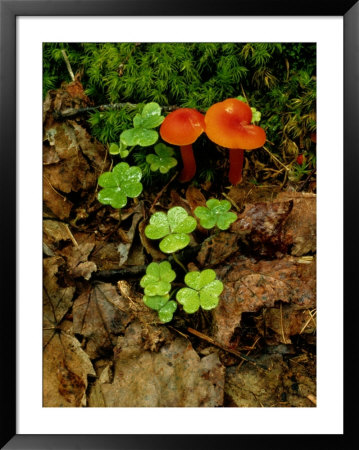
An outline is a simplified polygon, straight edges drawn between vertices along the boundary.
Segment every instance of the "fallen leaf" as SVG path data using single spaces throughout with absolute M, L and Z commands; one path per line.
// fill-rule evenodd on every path
M 133 214 L 131 228 L 126 232 L 122 232 L 122 242 L 120 242 L 117 249 L 119 254 L 119 267 L 123 266 L 126 262 L 129 256 L 129 254 L 134 238 L 138 223 L 142 219 L 144 214 L 144 209 L 142 201 L 137 207 L 135 213 Z
M 62 331 L 58 331 L 52 335 L 52 337 L 47 343 L 44 348 L 43 361 L 43 407 L 75 407 L 86 406 L 86 392 L 88 383 L 87 378 L 89 375 L 96 376 L 91 362 L 87 354 L 83 351 L 79 342 L 76 338 L 67 333 Z
M 297 366 L 290 367 L 284 361 L 282 355 L 263 355 L 256 360 L 270 368 L 267 372 L 256 367 L 250 364 L 246 364 L 242 366 L 234 366 L 226 369 L 226 377 L 225 390 L 227 397 L 231 402 L 230 406 L 245 407 L 313 407 L 314 405 L 308 398 L 308 393 L 315 395 L 316 389 L 315 376 L 309 376 L 304 369 Z
M 293 203 L 293 208 L 286 222 L 284 223 L 281 238 L 290 249 L 290 253 L 295 256 L 300 256 L 315 252 L 316 250 L 316 195 L 307 193 L 297 192 L 283 192 L 278 195 L 277 199 L 284 200 L 290 199 Z
M 43 264 L 43 288 L 44 292 L 43 297 L 43 313 L 44 339 L 45 343 L 50 339 L 53 333 L 53 329 L 59 324 L 72 305 L 73 296 L 75 291 L 75 286 L 67 286 L 65 282 L 58 272 L 65 270 L 66 264 L 63 258 L 59 256 L 55 256 L 53 257 L 45 258 Z
M 54 250 L 58 247 L 61 242 L 65 241 L 65 242 L 70 240 L 69 234 L 64 223 L 52 220 L 43 220 L 43 240 L 48 246 Z
M 263 335 L 264 333 L 264 325 L 266 329 L 270 329 L 275 332 L 277 341 L 286 344 L 291 343 L 290 337 L 296 335 L 303 333 L 313 333 L 316 328 L 315 319 L 308 308 L 304 309 L 294 304 L 289 305 L 282 305 L 282 307 L 270 308 L 266 310 L 265 314 L 257 318 L 257 327 Z
M 206 267 L 219 264 L 223 262 L 230 256 L 239 250 L 238 241 L 238 234 L 230 232 L 225 232 L 220 232 L 214 234 L 203 242 L 197 256 L 197 260 L 202 267 Z
M 88 281 L 91 277 L 92 273 L 96 271 L 97 267 L 95 263 L 91 261 L 87 261 L 89 256 L 95 246 L 95 242 L 88 242 L 84 241 L 84 242 L 78 244 L 77 246 L 71 243 L 71 244 L 62 249 L 59 253 L 66 258 L 67 264 L 67 268 L 68 272 L 73 278 L 77 278 L 82 277 Z
M 206 206 L 206 200 L 204 196 L 199 189 L 191 185 L 187 188 L 186 193 L 186 199 L 190 207 L 192 215 L 193 215 L 194 210 L 199 206 Z
M 310 264 L 300 264 L 295 257 L 287 256 L 282 259 L 269 261 L 263 260 L 258 262 L 242 257 L 224 267 L 216 270 L 218 278 L 224 283 L 224 289 L 218 307 L 213 311 L 214 327 L 214 336 L 219 343 L 229 346 L 235 329 L 240 325 L 242 312 L 258 312 L 262 307 L 271 308 L 278 301 L 294 304 L 302 308 L 314 308 L 316 300 L 316 265 L 314 261 Z
M 238 235 L 243 242 L 250 246 L 251 250 L 263 256 L 268 256 L 272 257 L 278 252 L 286 253 L 288 247 L 283 241 L 281 237 L 282 228 L 292 209 L 293 205 L 293 200 L 285 202 L 260 202 L 253 205 L 247 204 L 244 212 L 240 214 L 237 221 L 232 225 L 230 230 Z
M 181 337 L 176 337 L 161 348 L 158 353 L 152 352 L 144 349 L 142 339 L 142 328 L 140 322 L 135 322 L 126 329 L 125 336 L 119 338 L 115 353 L 115 363 L 114 378 L 112 383 L 105 383 L 100 386 L 106 407 L 208 407 L 221 406 L 223 402 L 224 376 L 224 368 L 220 362 L 217 353 L 213 353 L 201 359 L 187 340 Z
M 44 205 L 56 216 L 60 219 L 65 219 L 69 217 L 73 206 L 73 203 L 69 201 L 66 197 L 59 193 L 52 185 L 45 175 L 43 178 L 43 197 Z
M 124 298 L 119 295 L 116 289 L 113 285 L 104 283 L 98 283 L 97 285 L 84 291 L 75 301 L 73 307 L 73 322 L 74 332 L 87 338 L 86 348 L 86 352 L 92 359 L 111 352 L 116 342 L 116 336 L 124 331 L 131 319 L 131 313 Z

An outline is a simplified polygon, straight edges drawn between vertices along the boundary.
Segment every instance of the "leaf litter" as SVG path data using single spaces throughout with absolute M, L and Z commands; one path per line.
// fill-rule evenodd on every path
M 176 180 L 171 181 L 171 190 L 164 189 L 145 196 L 140 202 L 128 199 L 128 206 L 119 213 L 97 201 L 97 181 L 99 176 L 110 169 L 110 160 L 105 147 L 92 138 L 82 120 L 58 120 L 57 113 L 70 108 L 82 108 L 90 105 L 79 80 L 48 94 L 44 104 L 44 263 L 43 294 L 44 381 L 43 406 L 108 407 L 212 407 L 225 406 L 248 407 L 315 407 L 316 259 L 316 196 L 312 193 L 283 191 L 244 183 L 226 191 L 216 183 L 175 187 Z M 223 285 L 218 307 L 208 311 L 199 311 L 188 317 L 179 305 L 171 323 L 161 324 L 157 312 L 144 305 L 140 281 L 145 272 L 141 268 L 153 261 L 159 262 L 167 257 L 158 248 L 158 242 L 148 239 L 145 232 L 151 214 L 158 212 L 166 213 L 172 206 L 182 207 L 188 216 L 198 221 L 194 213 L 195 208 L 204 207 L 210 197 L 228 201 L 239 218 L 226 230 L 207 230 L 199 225 L 191 237 L 190 245 L 178 254 L 190 270 L 213 269 Z M 183 274 L 180 269 L 174 283 L 183 288 Z M 106 282 L 97 281 L 106 275 Z

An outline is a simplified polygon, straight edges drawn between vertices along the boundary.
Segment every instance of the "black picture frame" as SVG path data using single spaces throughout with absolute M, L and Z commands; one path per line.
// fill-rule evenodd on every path
M 351 403 L 355 406 L 353 378 L 358 374 L 354 346 L 355 338 L 356 302 L 357 296 L 354 284 L 357 277 L 354 255 L 358 247 L 357 201 L 355 195 L 355 188 L 359 170 L 359 5 L 357 0 L 344 0 L 336 2 L 305 0 L 290 2 L 284 0 L 230 1 L 154 0 L 0 0 L 0 185 L 2 218 L 1 222 L 2 238 L 0 242 L 2 294 L 1 359 L 1 405 L 2 411 L 0 448 L 13 449 L 171 449 L 231 448 L 249 446 L 263 448 L 316 448 L 325 441 L 326 448 L 351 448 L 351 441 L 354 436 L 357 414 L 349 411 Z M 345 409 L 344 435 L 236 435 L 234 430 L 233 435 L 22 435 L 16 434 L 16 199 L 16 16 L 65 16 L 342 16 L 344 21 L 344 243 L 345 345 L 344 349 L 345 365 L 344 369 L 345 381 L 344 401 Z M 335 162 L 332 176 L 335 183 Z M 335 205 L 331 205 L 335 214 Z

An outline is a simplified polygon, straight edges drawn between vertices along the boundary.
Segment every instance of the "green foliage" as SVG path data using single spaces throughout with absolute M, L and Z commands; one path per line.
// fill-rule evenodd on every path
M 134 146 L 138 145 L 144 147 L 153 145 L 158 139 L 158 132 L 152 129 L 157 127 L 164 121 L 164 116 L 161 116 L 161 107 L 156 103 L 152 102 L 145 105 L 140 115 L 137 113 L 133 119 L 133 128 L 125 130 L 120 134 L 120 141 L 127 146 Z
M 98 182 L 99 185 L 105 189 L 100 190 L 98 194 L 98 200 L 105 205 L 110 205 L 114 208 L 123 208 L 127 203 L 127 197 L 134 198 L 139 196 L 142 191 L 142 185 L 140 181 L 142 176 L 141 168 L 134 166 L 130 167 L 127 163 L 121 162 L 115 166 L 111 172 L 106 172 L 100 175 Z
M 168 261 L 164 261 L 160 263 L 151 262 L 146 270 L 146 275 L 143 276 L 140 282 L 141 287 L 143 287 L 144 291 L 147 296 L 163 296 L 169 293 L 171 288 L 171 282 L 176 278 L 176 273 L 172 270 L 171 265 Z
M 122 159 L 124 159 L 129 155 L 130 151 L 131 150 L 128 150 L 126 145 L 121 141 L 120 142 L 118 146 L 116 143 L 114 143 L 110 144 L 109 149 L 109 153 L 112 155 L 120 155 Z
M 177 206 L 168 210 L 167 214 L 163 212 L 157 212 L 152 215 L 150 219 L 150 223 L 145 229 L 145 235 L 151 239 L 162 239 L 159 245 L 162 252 L 167 253 L 173 253 L 184 248 L 189 244 L 190 240 L 189 234 L 195 229 L 197 224 L 195 219 L 189 215 L 184 208 Z
M 219 296 L 223 290 L 223 283 L 216 279 L 216 273 L 211 269 L 206 269 L 201 272 L 195 271 L 187 273 L 184 280 L 188 287 L 183 288 L 178 291 L 176 297 L 177 301 L 182 304 L 185 312 L 191 314 L 197 311 L 201 305 L 201 307 L 206 310 L 210 310 L 216 307 L 219 301 Z
M 173 148 L 169 147 L 162 143 L 158 143 L 154 148 L 156 154 L 150 154 L 146 156 L 146 160 L 149 165 L 150 163 L 150 169 L 154 172 L 158 170 L 163 174 L 168 172 L 172 168 L 177 165 L 177 159 L 173 158 L 174 152 Z
M 169 300 L 169 295 L 159 296 L 151 296 L 143 295 L 143 301 L 146 306 L 157 311 L 160 319 L 164 324 L 172 320 L 173 315 L 177 308 L 177 304 L 174 300 Z
M 237 220 L 237 216 L 234 212 L 230 212 L 231 205 L 229 201 L 225 200 L 209 199 L 206 203 L 207 207 L 198 206 L 194 211 L 194 214 L 200 219 L 200 223 L 203 228 L 210 229 L 216 226 L 221 230 L 227 230 L 231 224 Z
M 112 43 L 49 43 L 43 45 L 43 64 L 44 90 L 56 88 L 64 81 L 71 81 L 60 49 L 65 49 L 73 71 L 82 74 L 81 79 L 86 93 L 96 105 L 123 102 L 129 102 L 124 108 L 92 113 L 89 118 L 92 135 L 104 143 L 119 142 L 121 133 L 132 127 L 133 119 L 139 116 L 144 103 L 155 102 L 164 107 L 170 105 L 195 108 L 204 112 L 214 103 L 230 97 L 244 96 L 252 108 L 261 111 L 261 125 L 266 131 L 268 149 L 287 166 L 295 161 L 297 154 L 306 151 L 310 156 L 315 154 L 315 146 L 310 139 L 310 134 L 316 131 L 316 45 L 308 43 Z M 276 163 L 266 152 L 254 152 L 259 164 L 252 175 L 259 179 L 268 167 L 278 170 Z M 256 123 L 260 119 L 254 110 L 253 119 Z M 308 170 L 314 168 L 309 161 Z
M 175 279 L 176 275 L 168 261 L 164 261 L 160 263 L 151 262 L 146 270 L 146 274 L 141 279 L 140 284 L 144 289 L 145 294 L 143 297 L 143 301 L 148 307 L 157 311 L 160 319 L 163 323 L 171 321 L 174 313 L 177 308 L 176 302 L 171 300 L 170 299 L 169 293 L 171 289 L 171 282 Z

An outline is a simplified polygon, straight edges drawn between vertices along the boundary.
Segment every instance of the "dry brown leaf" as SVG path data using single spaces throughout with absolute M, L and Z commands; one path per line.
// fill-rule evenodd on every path
M 239 216 L 237 221 L 231 227 L 231 231 L 237 234 L 243 242 L 250 246 L 252 251 L 258 252 L 260 255 L 273 257 L 276 252 L 286 253 L 288 247 L 281 238 L 281 234 L 282 228 L 292 209 L 293 205 L 291 200 L 286 202 L 260 202 L 253 205 L 247 204 L 244 212 Z
M 122 242 L 120 242 L 117 249 L 119 254 L 119 267 L 122 267 L 126 263 L 129 256 L 130 249 L 131 249 L 134 238 L 135 233 L 139 222 L 143 217 L 144 211 L 143 203 L 141 202 L 137 207 L 134 214 L 133 214 L 131 227 L 127 232 L 120 230 L 118 231 L 122 231 Z
M 243 257 L 231 264 L 216 271 L 218 276 L 224 284 L 224 290 L 221 295 L 219 304 L 213 313 L 215 339 L 223 345 L 229 345 L 235 329 L 240 325 L 242 312 L 255 312 L 264 307 L 273 307 L 277 301 L 295 304 L 302 308 L 314 308 L 316 300 L 316 265 L 314 260 L 311 264 L 300 264 L 296 258 L 288 256 L 280 260 L 264 261 L 255 262 Z
M 74 332 L 87 338 L 86 352 L 92 359 L 112 351 L 112 349 L 116 343 L 116 336 L 124 331 L 131 319 L 131 313 L 128 308 L 126 300 L 118 294 L 117 290 L 113 285 L 104 283 L 98 283 L 94 288 L 90 288 L 82 293 L 74 302 L 73 311 L 73 322 Z
M 127 328 L 125 336 L 119 338 L 116 349 L 114 378 L 112 383 L 105 383 L 101 385 L 104 402 L 107 407 L 208 407 L 221 406 L 223 402 L 224 376 L 224 368 L 215 353 L 201 359 L 186 339 L 177 337 L 161 347 L 158 353 L 145 350 L 142 341 L 142 328 L 140 322 L 135 322 Z
M 71 202 L 54 188 L 45 175 L 43 178 L 43 200 L 46 207 L 56 216 L 60 219 L 66 219 L 70 216 L 71 210 L 74 204 Z
M 72 305 L 72 301 L 75 290 L 75 286 L 67 286 L 62 278 L 59 274 L 59 270 L 64 271 L 66 265 L 64 259 L 58 255 L 53 257 L 45 258 L 43 264 L 44 268 L 43 275 L 43 287 L 44 291 L 43 298 L 43 314 L 44 336 L 45 344 L 51 337 L 54 329 L 61 321 Z
M 48 246 L 54 250 L 57 248 L 59 243 L 63 241 L 70 241 L 70 236 L 68 232 L 64 223 L 52 220 L 43 220 L 43 240 Z
M 76 338 L 65 332 L 60 331 L 53 334 L 51 339 L 45 345 L 43 357 L 43 407 L 75 407 L 86 406 L 86 392 L 88 383 L 87 378 L 89 375 L 96 376 L 91 362 L 87 354 L 83 351 L 79 342 Z
M 246 364 L 242 366 L 227 367 L 226 376 L 225 391 L 231 402 L 230 406 L 247 407 L 314 407 L 313 403 L 308 398 L 308 393 L 315 395 L 316 389 L 315 380 L 315 376 L 309 376 L 302 367 L 291 368 L 284 362 L 282 356 L 278 355 L 263 355 L 257 361 L 267 366 L 271 370 L 265 371 L 261 370 L 250 364 Z
M 202 267 L 206 267 L 218 264 L 223 262 L 230 256 L 234 253 L 237 252 L 239 248 L 238 243 L 238 236 L 236 233 L 228 232 L 219 232 L 218 234 L 214 234 L 212 238 L 208 238 L 202 243 L 201 248 L 197 256 L 197 260 Z
M 186 199 L 191 209 L 192 216 L 194 211 L 198 206 L 206 206 L 206 200 L 204 196 L 199 189 L 191 185 L 187 188 L 186 193 Z
M 316 328 L 315 318 L 314 318 L 309 309 L 304 309 L 296 305 L 289 304 L 291 305 L 282 305 L 282 307 L 272 308 L 267 309 L 264 315 L 257 320 L 257 327 L 263 335 L 264 333 L 264 324 L 266 329 L 270 329 L 276 333 L 277 341 L 286 344 L 291 342 L 290 337 L 296 335 L 303 333 L 313 333 Z
M 91 277 L 92 273 L 98 269 L 95 263 L 87 260 L 92 251 L 95 246 L 95 242 L 87 242 L 85 241 L 77 244 L 77 246 L 72 243 L 64 248 L 59 253 L 66 258 L 67 264 L 67 268 L 68 272 L 73 278 L 77 278 L 82 277 L 88 281 Z
M 284 192 L 279 194 L 277 198 L 281 200 L 285 200 L 289 199 L 293 201 L 293 208 L 288 218 L 283 227 L 282 234 L 282 239 L 290 249 L 290 253 L 295 256 L 300 256 L 315 252 L 316 250 L 316 195 L 307 193 L 295 192 Z

